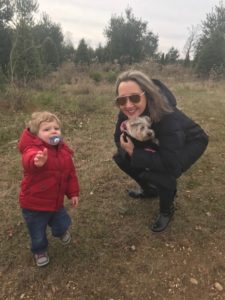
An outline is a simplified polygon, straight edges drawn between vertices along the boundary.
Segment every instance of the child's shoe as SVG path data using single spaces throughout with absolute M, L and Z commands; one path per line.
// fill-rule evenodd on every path
M 49 262 L 49 257 L 47 253 L 48 252 L 42 252 L 44 253 L 35 254 L 34 256 L 36 263 L 37 266 L 40 267 L 47 265 Z
M 71 239 L 71 235 L 69 231 L 68 230 L 59 238 L 62 244 L 65 245 L 70 243 Z

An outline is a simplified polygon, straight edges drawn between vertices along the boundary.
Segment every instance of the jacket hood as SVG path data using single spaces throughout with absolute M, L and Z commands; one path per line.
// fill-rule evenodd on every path
M 38 136 L 32 134 L 29 130 L 28 128 L 23 131 L 18 143 L 18 148 L 21 153 L 23 153 L 24 152 L 26 148 L 37 145 L 41 145 L 46 144 L 41 140 L 37 137 Z
M 160 80 L 156 79 L 152 79 L 152 81 L 155 85 L 159 87 L 162 93 L 167 99 L 169 103 L 172 107 L 176 107 L 177 103 L 175 96 L 173 94 Z

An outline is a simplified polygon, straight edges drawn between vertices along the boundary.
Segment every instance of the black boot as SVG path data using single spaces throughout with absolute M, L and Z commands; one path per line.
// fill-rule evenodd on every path
M 158 197 L 158 193 L 157 188 L 153 186 L 148 186 L 150 187 L 143 189 L 144 188 L 137 189 L 139 190 L 128 189 L 127 191 L 129 196 L 136 199 L 139 198 L 145 199 L 146 198 L 153 198 Z
M 173 204 L 168 212 L 160 212 L 156 220 L 151 227 L 151 230 L 154 232 L 160 232 L 165 230 L 166 229 L 174 214 L 175 209 L 174 206 Z

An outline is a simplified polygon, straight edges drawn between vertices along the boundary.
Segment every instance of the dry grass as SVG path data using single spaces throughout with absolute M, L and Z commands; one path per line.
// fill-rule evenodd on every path
M 224 185 L 225 163 L 224 120 L 225 102 L 224 98 L 225 90 L 224 82 L 219 83 L 195 81 L 191 78 L 185 82 L 176 75 L 174 79 L 171 73 L 167 81 L 167 73 L 161 73 L 160 78 L 171 87 L 177 97 L 179 106 L 206 129 L 210 136 L 210 144 L 205 154 L 179 181 L 179 190 L 176 202 L 177 211 L 174 219 L 167 231 L 161 234 L 152 234 L 148 227 L 158 210 L 158 199 L 147 201 L 137 201 L 128 199 L 124 189 L 135 184 L 117 168 L 111 159 L 114 151 L 113 134 L 117 111 L 111 102 L 113 95 L 113 86 L 103 81 L 97 85 L 88 77 L 85 87 L 83 73 L 80 84 L 69 79 L 52 88 L 27 91 L 30 97 L 23 110 L 15 111 L 6 106 L 1 110 L 0 147 L 1 174 L 0 179 L 1 196 L 0 219 L 1 228 L 0 237 L 0 277 L 1 299 L 66 299 L 87 300 L 91 299 L 104 300 L 134 300 L 141 299 L 190 300 L 225 299 L 224 290 L 220 291 L 215 286 L 216 281 L 225 288 L 225 259 L 224 248 L 225 218 Z M 16 148 L 16 141 L 30 112 L 35 109 L 49 109 L 56 112 L 63 120 L 65 137 L 75 150 L 75 157 L 81 188 L 80 204 L 76 212 L 72 212 L 66 200 L 66 205 L 73 218 L 72 230 L 73 242 L 65 248 L 49 235 L 49 252 L 51 263 L 47 267 L 39 269 L 35 266 L 29 250 L 29 241 L 26 228 L 21 215 L 17 200 L 21 176 L 20 157 Z

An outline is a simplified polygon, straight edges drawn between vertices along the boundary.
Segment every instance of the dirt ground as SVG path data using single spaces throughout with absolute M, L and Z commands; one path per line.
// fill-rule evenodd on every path
M 167 230 L 159 234 L 153 234 L 149 228 L 158 213 L 159 199 L 134 200 L 127 196 L 126 189 L 136 184 L 118 169 L 111 159 L 115 150 L 112 139 L 117 108 L 111 108 L 105 101 L 111 99 L 110 91 L 106 99 L 96 92 L 98 102 L 93 110 L 85 106 L 77 121 L 70 106 L 52 104 L 49 109 L 54 107 L 61 115 L 65 124 L 65 135 L 71 147 L 75 149 L 75 160 L 81 187 L 81 196 L 78 210 L 73 211 L 66 200 L 66 207 L 74 220 L 71 229 L 72 241 L 68 246 L 63 246 L 49 234 L 49 248 L 50 264 L 42 268 L 36 267 L 29 249 L 29 239 L 17 201 L 21 176 L 20 157 L 17 151 L 15 136 L 10 136 L 8 140 L 1 145 L 0 208 L 0 247 L 0 299 L 9 300 L 20 299 L 111 300 L 221 300 L 225 299 L 225 217 L 224 178 L 225 170 L 224 113 L 225 109 L 224 92 L 224 83 L 209 86 L 200 82 L 189 84 L 172 83 L 172 87 L 178 98 L 178 105 L 205 128 L 210 137 L 209 147 L 203 157 L 179 179 L 175 215 Z M 9 130 L 22 130 L 21 113 L 1 114 L 4 125 Z M 69 100 L 64 92 L 65 102 Z M 40 104 L 40 109 L 47 107 Z M 70 101 L 78 101 L 77 98 Z

